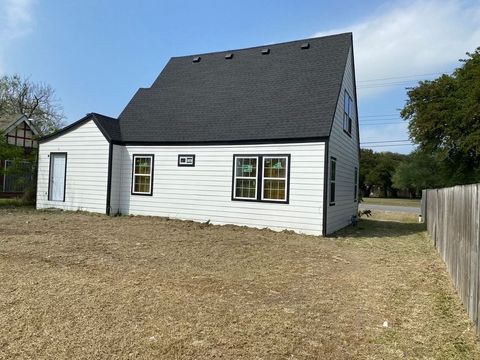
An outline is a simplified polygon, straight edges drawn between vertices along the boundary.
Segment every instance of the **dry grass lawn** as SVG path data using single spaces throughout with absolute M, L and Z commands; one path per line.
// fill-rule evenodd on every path
M 357 228 L 344 230 L 332 239 L 231 226 L 222 227 L 150 217 L 110 217 L 83 213 L 37 212 L 26 209 L 0 209 L 0 358 L 71 359 L 213 359 L 480 359 L 480 344 L 445 272 L 445 268 L 419 224 L 400 218 L 362 220 Z
M 378 205 L 386 205 L 399 206 L 416 207 L 420 207 L 421 205 L 421 199 L 416 199 L 394 198 L 380 198 L 368 197 L 364 197 L 361 202 L 367 205 L 371 204 Z

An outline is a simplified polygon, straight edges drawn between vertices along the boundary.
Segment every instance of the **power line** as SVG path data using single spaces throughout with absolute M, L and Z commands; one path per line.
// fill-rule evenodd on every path
M 359 143 L 361 144 L 377 144 L 384 143 L 401 142 L 410 141 L 409 139 L 405 139 L 403 140 L 392 140 L 378 141 L 364 142 Z
M 398 116 L 397 112 L 392 114 L 383 114 L 369 115 L 359 116 L 362 118 L 372 118 L 383 117 Z
M 413 80 L 397 82 L 382 83 L 372 84 L 362 85 L 356 86 L 360 89 L 377 88 L 382 87 L 399 86 L 403 85 L 407 85 L 421 81 L 422 80 L 417 79 L 413 79 Z
M 371 123 L 361 124 L 361 126 L 374 126 L 381 125 L 398 124 L 408 124 L 405 122 L 397 121 L 399 122 L 387 122 L 375 123 Z
M 393 77 L 379 78 L 377 78 L 362 80 L 357 81 L 357 83 L 369 82 L 373 82 L 387 80 L 403 79 L 408 78 L 416 77 L 416 78 L 420 77 L 429 76 L 442 75 L 446 73 L 448 73 L 448 71 L 444 71 L 446 72 L 441 72 L 425 74 L 409 75 Z
M 386 118 L 368 119 L 360 119 L 360 122 L 363 123 L 371 123 L 389 121 L 405 121 L 401 118 L 395 117 L 396 118 L 391 117 L 393 118 Z
M 408 143 L 404 144 L 394 144 L 378 145 L 370 145 L 366 146 L 367 148 L 378 147 L 386 147 L 403 146 L 413 146 L 413 144 L 411 143 Z

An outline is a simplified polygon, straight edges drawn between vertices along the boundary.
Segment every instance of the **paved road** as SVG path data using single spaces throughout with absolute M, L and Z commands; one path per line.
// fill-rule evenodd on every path
M 399 206 L 385 205 L 366 204 L 360 203 L 359 206 L 359 210 L 364 210 L 366 209 L 383 211 L 394 212 L 404 212 L 420 214 L 421 212 L 420 207 Z

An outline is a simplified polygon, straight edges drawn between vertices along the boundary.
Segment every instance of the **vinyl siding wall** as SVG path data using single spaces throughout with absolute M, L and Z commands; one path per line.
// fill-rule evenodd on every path
M 235 224 L 262 228 L 267 227 L 277 230 L 289 229 L 307 234 L 322 235 L 324 174 L 324 154 L 325 146 L 323 142 L 310 143 L 267 145 L 217 146 L 128 146 L 121 148 L 121 159 L 120 210 L 121 214 L 146 215 L 154 215 L 205 222 L 209 220 L 214 224 Z M 291 154 L 290 179 L 290 200 L 289 204 L 231 200 L 232 184 L 233 154 Z M 154 154 L 153 196 L 131 195 L 132 159 L 133 154 Z M 195 167 L 177 167 L 178 154 L 196 154 Z
M 108 142 L 92 120 L 61 136 L 40 144 L 39 148 L 37 196 L 37 209 L 58 208 L 66 210 L 83 210 L 102 213 L 106 213 L 106 202 L 109 146 Z M 53 201 L 48 201 L 49 164 L 51 152 L 67 152 L 67 158 L 65 202 Z
M 120 194 L 121 174 L 122 158 L 123 150 L 123 146 L 117 145 L 112 145 L 112 167 L 111 188 L 110 209 L 110 214 L 114 215 L 120 212 Z
M 332 127 L 329 143 L 329 154 L 328 164 L 330 164 L 330 157 L 334 157 L 337 159 L 336 166 L 336 196 L 335 205 L 330 206 L 328 200 L 327 205 L 327 234 L 332 233 L 350 224 L 352 215 L 356 215 L 358 210 L 358 202 L 354 202 L 354 172 L 355 167 L 359 170 L 358 125 L 356 107 L 356 103 L 354 88 L 354 77 L 352 55 L 352 48 L 348 57 L 342 87 L 339 98 L 334 121 Z M 345 88 L 353 100 L 354 114 L 351 137 L 346 134 L 343 130 L 344 98 L 344 92 Z M 327 196 L 330 196 L 330 188 L 328 188 Z

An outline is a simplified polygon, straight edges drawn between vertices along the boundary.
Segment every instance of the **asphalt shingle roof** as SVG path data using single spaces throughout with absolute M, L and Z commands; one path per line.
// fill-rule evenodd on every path
M 352 39 L 351 33 L 342 34 L 250 48 L 172 58 L 150 88 L 140 88 L 119 117 L 119 122 L 122 142 L 192 142 L 295 139 L 329 136 L 331 126 Z M 308 42 L 310 47 L 302 50 L 301 45 Z M 263 55 L 262 49 L 270 49 L 269 54 Z M 233 53 L 232 59 L 226 59 L 225 54 Z M 201 57 L 199 62 L 192 62 L 194 57 Z
M 352 45 L 352 33 L 341 34 L 249 48 L 171 58 L 151 87 L 140 88 L 117 119 L 92 112 L 82 119 L 53 134 L 44 137 L 40 141 L 54 138 L 81 125 L 92 118 L 108 140 L 121 143 L 188 143 L 250 141 L 266 141 L 321 138 L 329 136 L 349 51 Z

